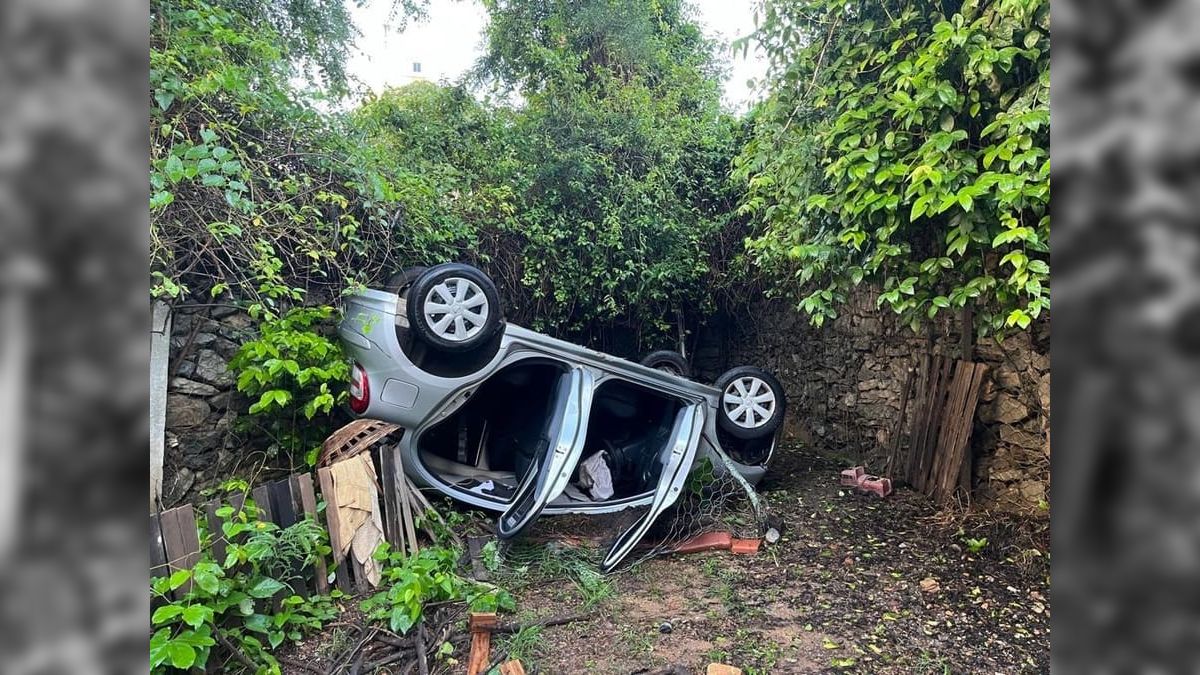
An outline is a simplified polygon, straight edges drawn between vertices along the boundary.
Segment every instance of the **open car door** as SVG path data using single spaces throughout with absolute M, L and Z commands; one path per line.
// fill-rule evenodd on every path
M 497 535 L 503 539 L 514 537 L 534 521 L 548 503 L 560 495 L 565 489 L 583 452 L 594 389 L 594 376 L 590 371 L 576 367 L 569 370 L 560 377 L 553 400 L 553 412 L 545 434 L 540 440 L 532 461 L 519 483 L 510 505 L 498 519 Z
M 702 434 L 705 420 L 705 407 L 701 404 L 692 404 L 679 409 L 671 433 L 660 454 L 658 460 L 663 466 L 650 508 L 619 536 L 607 553 L 601 564 L 601 571 L 607 573 L 616 567 L 647 533 L 655 520 L 678 499 L 690 472 Z

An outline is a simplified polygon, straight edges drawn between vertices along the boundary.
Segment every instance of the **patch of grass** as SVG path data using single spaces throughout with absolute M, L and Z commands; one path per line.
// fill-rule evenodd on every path
M 950 675 L 952 672 L 949 662 L 945 657 L 939 657 L 924 651 L 921 652 L 915 665 L 915 672 L 924 675 Z
M 631 625 L 624 625 L 621 629 L 622 646 L 632 653 L 642 657 L 648 656 L 653 651 L 654 641 L 644 632 Z
M 517 632 L 501 640 L 500 647 L 506 653 L 509 660 L 519 660 L 528 668 L 536 663 L 537 659 L 541 657 L 545 650 L 545 640 L 543 634 L 543 627 L 539 625 L 527 625 Z
M 529 584 L 534 576 L 543 583 L 564 579 L 570 580 L 578 592 L 584 608 L 589 609 L 607 601 L 616 593 L 613 581 L 600 573 L 594 552 L 578 547 L 555 545 L 513 547 L 505 558 L 505 566 L 500 575 L 506 577 L 524 577 Z
M 333 658 L 343 654 L 350 646 L 350 637 L 348 633 L 345 629 L 338 627 L 333 630 L 329 635 L 328 640 L 319 645 L 316 651 L 316 656 L 323 660 Z

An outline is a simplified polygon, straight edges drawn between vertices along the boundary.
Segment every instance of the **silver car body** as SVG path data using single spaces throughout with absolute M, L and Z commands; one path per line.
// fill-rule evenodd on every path
M 623 535 L 630 547 L 644 534 L 654 517 L 676 499 L 695 460 L 708 456 L 717 472 L 732 468 L 753 485 L 764 475 L 775 440 L 758 464 L 743 464 L 732 459 L 719 446 L 715 414 L 722 393 L 716 388 L 509 324 L 503 325 L 498 348 L 487 362 L 469 374 L 455 377 L 436 376 L 416 365 L 402 347 L 398 333 L 407 329 L 404 299 L 389 291 L 365 290 L 347 297 L 339 333 L 351 356 L 366 373 L 370 390 L 368 407 L 359 415 L 401 425 L 406 430 L 398 445 L 405 473 L 419 484 L 429 486 L 474 506 L 503 512 L 498 525 L 501 536 L 512 536 L 541 513 L 598 514 L 651 505 L 650 513 Z M 494 373 L 526 361 L 554 363 L 563 370 L 549 426 L 550 447 L 534 469 L 520 477 L 513 496 L 503 498 L 463 488 L 433 465 L 437 461 L 419 450 L 423 434 L 460 410 Z M 582 455 L 593 395 L 607 383 L 619 381 L 642 387 L 679 403 L 674 423 L 659 458 L 664 468 L 657 489 L 625 498 L 599 502 L 575 501 L 563 493 Z M 609 555 L 623 556 L 625 552 L 620 544 Z

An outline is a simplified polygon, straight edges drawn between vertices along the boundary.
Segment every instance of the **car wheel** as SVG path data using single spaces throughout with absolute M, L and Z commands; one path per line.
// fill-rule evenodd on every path
M 410 327 L 421 341 L 440 350 L 452 352 L 465 352 L 486 343 L 502 324 L 502 314 L 497 291 L 489 277 L 480 270 L 466 264 L 450 263 L 430 268 L 420 275 L 408 290 L 406 308 Z
M 743 440 L 757 439 L 772 435 L 782 424 L 785 412 L 786 401 L 782 386 L 774 376 L 759 368 L 748 366 L 732 368 L 719 378 L 714 385 L 721 393 L 718 408 L 718 423 L 720 428 L 736 438 Z
M 690 370 L 686 361 L 680 354 L 669 350 L 660 350 L 649 354 L 640 361 L 641 365 L 684 377 L 690 377 Z
M 395 293 L 402 298 L 406 297 L 407 291 L 428 268 L 423 266 L 413 266 L 405 269 L 391 276 L 385 286 L 385 290 Z

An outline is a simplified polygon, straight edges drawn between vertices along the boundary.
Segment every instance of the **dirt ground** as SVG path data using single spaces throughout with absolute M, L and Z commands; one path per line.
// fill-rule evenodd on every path
M 736 666 L 746 673 L 1038 673 L 1049 671 L 1049 521 L 1016 521 L 983 513 L 945 514 L 914 492 L 902 489 L 885 499 L 856 494 L 838 486 L 839 464 L 801 449 L 781 449 L 763 488 L 773 515 L 783 520 L 783 538 L 754 556 L 712 552 L 649 560 L 606 578 L 564 571 L 562 566 L 510 560 L 496 581 L 511 589 L 520 609 L 512 619 L 524 622 L 577 613 L 589 618 L 497 640 L 497 648 L 520 657 L 528 673 L 630 675 L 677 663 L 698 674 L 712 661 Z

